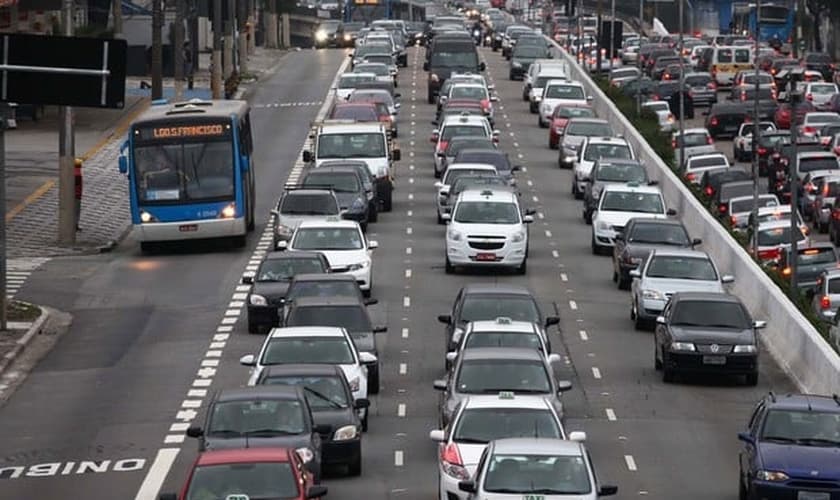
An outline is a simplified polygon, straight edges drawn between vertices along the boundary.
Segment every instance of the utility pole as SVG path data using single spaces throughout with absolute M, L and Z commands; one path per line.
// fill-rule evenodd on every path
M 234 33 L 235 29 L 234 25 L 235 19 L 235 0 L 224 0 L 226 4 L 227 17 L 224 21 L 223 62 L 223 78 L 226 79 L 231 75 L 235 68 L 234 63 Z
M 248 20 L 249 0 L 236 0 L 239 8 L 237 12 L 239 29 L 238 55 L 239 63 L 239 70 L 240 76 L 247 73 L 248 43 Z
M 152 17 L 152 48 L 151 73 L 152 81 L 151 98 L 154 100 L 161 99 L 163 95 L 162 68 L 162 43 L 163 13 L 162 0 L 153 0 Z
M 798 242 L 801 230 L 798 224 L 798 191 L 799 187 L 798 168 L 798 137 L 796 104 L 798 104 L 800 95 L 792 90 L 790 94 L 789 100 L 791 104 L 791 139 L 792 143 L 791 154 L 791 158 L 789 162 L 790 187 L 791 193 L 790 248 L 790 254 L 793 258 L 789 259 L 789 263 L 791 271 L 790 284 L 790 298 L 795 303 L 798 298 L 798 288 L 797 277 L 798 257 L 797 253 L 798 247 Z
M 72 106 L 61 106 L 59 110 L 60 120 L 59 137 L 59 194 L 58 227 L 58 240 L 61 245 L 71 245 L 75 243 L 76 232 L 75 209 L 75 180 L 74 176 L 75 156 L 74 115 Z M 63 0 L 64 36 L 72 36 L 74 31 L 74 5 L 73 0 Z M 3 295 L 5 301 L 5 291 Z
M 637 54 L 637 67 L 639 71 L 638 80 L 638 85 L 636 99 L 636 113 L 639 117 L 641 113 L 641 95 L 642 73 L 642 64 L 640 51 L 642 46 L 642 37 L 644 33 L 644 0 L 639 0 L 639 40 Z
M 756 0 L 756 32 L 754 33 L 755 41 L 755 57 L 754 61 L 755 67 L 755 93 L 752 142 L 752 166 L 753 188 L 753 204 L 751 214 L 753 225 L 752 232 L 753 236 L 752 247 L 754 251 L 754 257 L 758 259 L 758 238 L 757 234 L 758 222 L 758 183 L 759 179 L 758 172 L 758 143 L 760 138 L 759 115 L 760 70 L 758 60 L 760 45 L 760 22 L 761 0 Z
M 0 225 L 0 331 L 6 331 L 7 327 L 7 291 L 6 282 L 7 278 L 6 237 L 6 201 L 5 144 L 5 132 L 8 122 L 7 118 L 9 109 L 8 104 L 4 102 L 0 102 L 0 179 L 4 180 L 0 184 Z
M 596 74 L 600 75 L 602 68 L 602 49 L 601 42 L 603 33 L 602 18 L 602 0 L 597 0 L 597 38 L 596 49 L 597 47 L 596 56 Z
M 677 168 L 681 168 L 685 161 L 685 131 L 684 127 L 685 123 L 685 101 L 684 88 L 685 84 L 684 75 L 684 59 L 683 55 L 684 49 L 684 0 L 678 0 L 679 4 L 679 66 L 680 74 L 677 94 L 679 97 L 679 115 L 680 159 L 680 164 Z
M 616 0 L 611 0 L 611 14 L 610 35 L 610 39 L 609 56 L 610 58 L 609 67 L 611 73 L 613 69 L 613 61 L 615 57 L 614 50 L 615 42 L 614 38 L 615 16 L 615 6 Z
M 184 85 L 184 77 L 185 79 L 184 68 L 185 64 L 184 57 L 185 36 L 184 21 L 186 4 L 186 0 L 175 0 L 176 4 L 176 11 L 173 46 L 174 68 L 175 101 L 180 101 L 183 99 Z
M 113 12 L 113 26 L 114 36 L 117 37 L 122 34 L 123 30 L 122 9 L 122 0 L 113 0 L 112 4 Z
M 222 99 L 222 4 L 222 0 L 213 0 L 213 18 L 212 23 L 213 43 L 211 85 L 212 99 Z

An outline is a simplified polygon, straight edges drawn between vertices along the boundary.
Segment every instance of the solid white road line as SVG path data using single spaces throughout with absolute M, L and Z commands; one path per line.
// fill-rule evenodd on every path
M 177 448 L 164 448 L 159 450 L 134 500 L 157 500 L 159 491 L 180 450 Z

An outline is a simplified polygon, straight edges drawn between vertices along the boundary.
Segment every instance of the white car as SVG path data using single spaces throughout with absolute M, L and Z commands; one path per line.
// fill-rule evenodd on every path
M 452 342 L 458 346 L 455 350 L 446 353 L 446 368 L 450 368 L 464 351 L 472 348 L 491 347 L 531 348 L 540 351 L 547 359 L 551 353 L 550 339 L 542 326 L 536 323 L 524 321 L 514 321 L 507 317 L 499 317 L 494 320 L 473 321 L 453 329 Z
M 466 500 L 470 495 L 459 490 L 459 482 L 468 480 L 474 475 L 480 459 L 488 443 L 497 439 L 524 437 L 567 439 L 558 411 L 542 396 L 532 395 L 515 395 L 511 392 L 502 392 L 497 395 L 471 396 L 461 403 L 446 429 L 436 429 L 429 432 L 430 439 L 438 444 L 439 494 L 438 498 Z
M 542 99 L 543 90 L 547 82 L 554 80 L 566 80 L 566 73 L 564 67 L 560 66 L 544 66 L 531 82 L 527 97 L 529 104 L 529 109 L 531 113 L 537 113 L 539 110 L 539 106 Z
M 685 179 L 693 184 L 698 185 L 702 183 L 704 175 L 711 171 L 731 168 L 728 158 L 722 153 L 701 154 L 688 157 L 683 171 Z
M 733 141 L 733 156 L 736 161 L 749 161 L 752 157 L 753 134 L 755 129 L 755 123 L 746 122 L 741 124 L 737 133 Z M 773 121 L 760 121 L 758 124 L 760 134 L 776 131 L 778 129 Z
M 495 500 L 592 500 L 617 494 L 618 486 L 599 484 L 590 455 L 583 445 L 586 435 L 581 432 L 570 432 L 569 440 L 540 438 L 516 438 L 497 440 L 489 443 L 483 458 L 471 479 L 458 483 L 459 491 L 468 494 L 468 499 Z M 513 495 L 508 491 L 517 491 Z
M 336 86 L 332 89 L 335 93 L 335 97 L 338 102 L 346 100 L 357 87 L 361 83 L 366 83 L 375 82 L 378 76 L 374 73 L 353 73 L 345 73 L 340 76 Z
M 288 327 L 286 328 L 273 328 L 266 337 L 257 355 L 247 354 L 240 358 L 240 365 L 251 367 L 248 385 L 255 386 L 263 370 L 269 366 L 287 364 L 325 364 L 338 365 L 344 373 L 350 386 L 354 399 L 366 399 L 368 395 L 368 370 L 366 365 L 377 363 L 376 355 L 366 352 L 359 352 L 349 334 L 344 328 L 332 327 Z M 367 429 L 367 409 L 360 409 L 363 426 L 363 431 Z
M 676 214 L 674 210 L 666 208 L 664 197 L 658 187 L 652 186 L 641 186 L 636 183 L 606 185 L 601 193 L 597 209 L 593 214 L 591 244 L 592 254 L 598 254 L 611 250 L 615 243 L 615 235 L 622 231 L 629 220 L 633 218 L 650 218 L 663 219 Z
M 664 132 L 670 132 L 673 130 L 675 122 L 675 116 L 671 111 L 669 103 L 665 101 L 647 101 L 642 105 L 643 109 L 649 109 L 657 115 L 660 130 Z
M 803 122 L 799 127 L 800 135 L 803 135 L 811 137 L 816 137 L 820 129 L 823 125 L 840 123 L 840 114 L 833 112 L 810 112 L 805 114 Z
M 596 161 L 610 159 L 637 159 L 631 145 L 625 139 L 618 137 L 586 137 L 580 147 L 578 160 L 573 167 L 574 178 L 572 182 L 571 191 L 575 198 L 582 199 L 589 178 Z
M 435 182 L 434 186 L 437 190 L 436 203 L 438 222 L 442 224 L 444 221 L 442 217 L 445 212 L 444 206 L 449 204 L 449 191 L 451 186 L 458 177 L 465 175 L 479 174 L 490 175 L 499 175 L 495 166 L 487 164 L 475 163 L 454 163 L 448 166 L 440 181 Z
M 544 70 L 552 67 L 561 69 L 565 69 L 565 64 L 562 60 L 554 59 L 547 59 L 541 58 L 535 60 L 529 67 L 523 79 L 523 84 L 522 97 L 524 101 L 528 101 L 529 92 L 538 74 Z
M 712 136 L 706 128 L 688 128 L 684 130 L 682 136 L 678 130 L 672 134 L 672 146 L 675 152 L 678 167 L 682 168 L 686 159 L 692 156 L 697 155 L 717 152 Z M 681 143 L 684 143 L 685 159 L 681 155 Z
M 550 80 L 545 84 L 541 98 L 538 116 L 538 125 L 542 128 L 547 127 L 551 120 L 551 117 L 556 107 L 563 104 L 586 104 L 592 100 L 592 96 L 587 96 L 584 88 L 582 84 L 578 82 L 561 80 Z
M 629 271 L 633 280 L 631 287 L 631 318 L 638 330 L 651 323 L 661 314 L 670 297 L 676 292 L 710 292 L 721 293 L 725 292 L 723 285 L 735 281 L 732 276 L 721 274 L 709 255 L 705 252 L 691 249 L 678 248 L 678 249 L 653 249 L 646 260 L 636 269 Z
M 397 75 L 395 71 L 386 64 L 382 63 L 367 62 L 363 62 L 356 65 L 353 70 L 353 73 L 373 73 L 376 77 L 376 81 L 383 83 L 397 83 Z M 345 99 L 349 98 L 349 94 L 346 98 Z
M 730 225 L 734 230 L 738 231 L 747 229 L 750 217 L 752 213 L 754 205 L 754 197 L 750 195 L 731 198 L 728 202 L 729 206 L 727 212 L 730 219 Z M 758 195 L 758 201 L 757 206 L 759 210 L 763 208 L 775 208 L 779 206 L 780 202 L 775 194 L 764 193 Z
M 450 116 L 445 118 L 439 129 L 434 130 L 430 138 L 430 142 L 435 144 L 434 155 L 434 171 L 435 177 L 439 177 L 443 173 L 445 156 L 441 155 L 446 149 L 450 140 L 454 137 L 459 136 L 472 136 L 492 138 L 494 141 L 498 141 L 499 133 L 497 130 L 493 130 L 487 118 L 483 116 L 471 115 L 461 115 L 459 116 Z
M 532 210 L 528 210 L 522 215 L 517 194 L 509 191 L 484 189 L 464 191 L 460 194 L 450 214 L 443 214 L 443 219 L 448 222 L 445 250 L 445 273 L 454 273 L 456 266 L 503 266 L 515 268 L 518 274 L 525 274 L 526 270 L 529 238 L 527 224 L 533 222 Z
M 811 82 L 805 85 L 804 94 L 805 99 L 809 101 L 818 109 L 824 109 L 828 108 L 831 99 L 834 94 L 840 93 L 840 90 L 836 84 L 830 83 Z
M 330 264 L 330 270 L 334 273 L 346 273 L 354 276 L 364 294 L 369 297 L 372 287 L 372 251 L 379 246 L 375 240 L 368 241 L 357 221 L 339 220 L 337 221 L 304 221 L 299 224 L 289 241 L 280 241 L 277 246 L 279 250 L 296 251 L 317 251 L 323 253 Z

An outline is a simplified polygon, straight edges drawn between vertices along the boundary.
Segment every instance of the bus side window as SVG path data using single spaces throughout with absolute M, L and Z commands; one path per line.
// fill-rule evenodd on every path
M 750 63 L 750 49 L 740 49 L 735 51 L 735 63 Z
M 240 153 L 250 156 L 253 151 L 253 147 L 250 123 L 250 117 L 247 113 L 240 122 L 239 136 L 240 142 Z

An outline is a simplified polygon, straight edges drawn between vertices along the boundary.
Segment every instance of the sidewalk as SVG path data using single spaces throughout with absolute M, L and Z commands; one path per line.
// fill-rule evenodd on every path
M 126 177 L 118 173 L 117 158 L 128 126 L 149 104 L 149 90 L 140 88 L 140 81 L 150 82 L 149 78 L 129 78 L 126 82 L 126 106 L 121 111 L 77 108 L 76 127 L 76 156 L 85 158 L 83 170 L 84 187 L 80 223 L 81 230 L 73 247 L 62 247 L 57 244 L 58 178 L 58 124 L 56 107 L 48 108 L 45 117 L 36 122 L 20 119 L 17 130 L 6 131 L 7 152 L 7 257 L 42 257 L 97 252 L 110 247 L 125 235 L 130 223 Z M 284 51 L 259 48 L 248 60 L 248 71 L 258 78 L 266 76 L 275 70 Z M 210 98 L 209 54 L 201 54 L 200 68 L 194 79 L 194 90 L 184 98 Z M 164 95 L 174 95 L 174 82 L 170 79 L 164 79 Z M 249 84 L 242 82 L 237 97 L 247 92 Z

